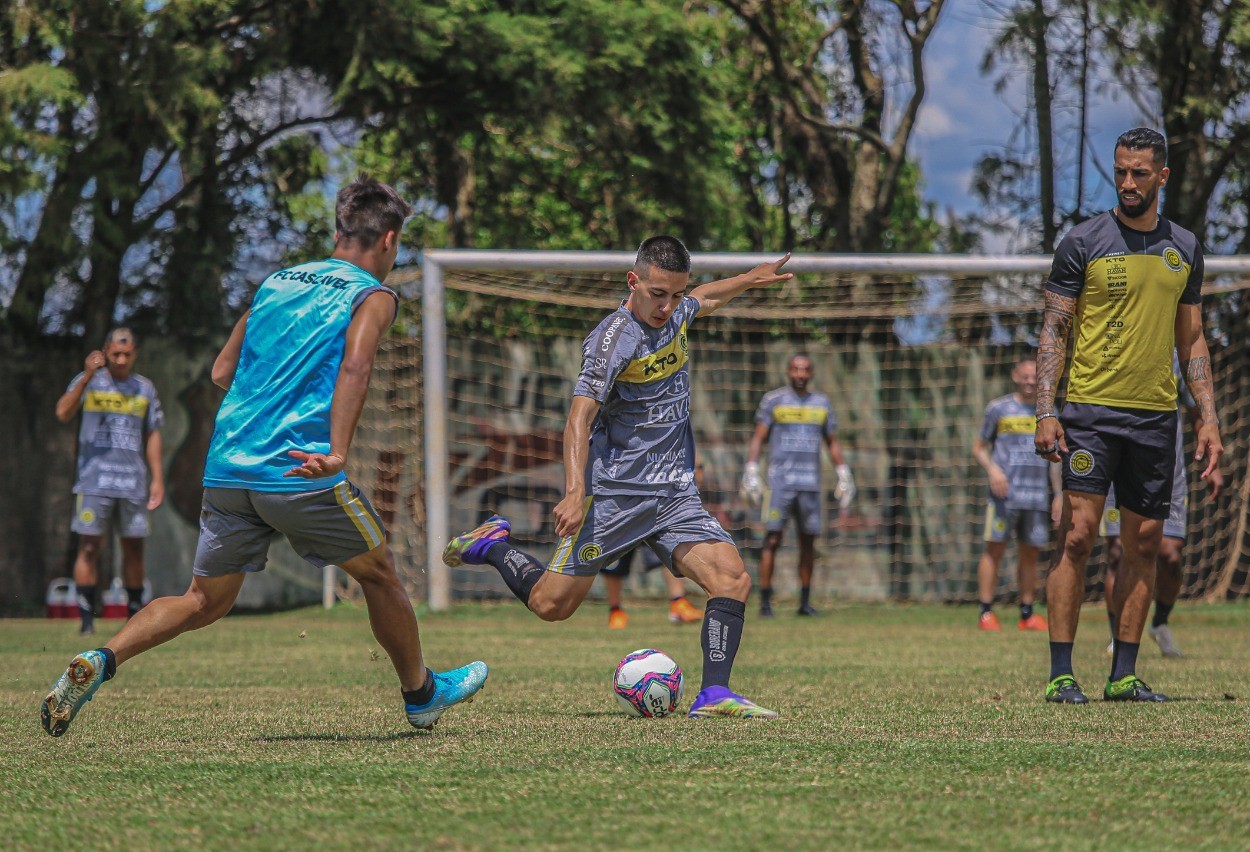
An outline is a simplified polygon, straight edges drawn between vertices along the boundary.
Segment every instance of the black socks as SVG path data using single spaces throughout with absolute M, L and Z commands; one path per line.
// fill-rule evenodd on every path
M 545 572 L 545 567 L 531 556 L 505 542 L 499 542 L 490 546 L 486 553 L 486 561 L 496 568 L 512 593 L 521 601 L 528 606 L 530 592 Z
M 126 587 L 126 591 L 128 600 L 128 616 L 134 616 L 143 606 L 142 602 L 143 588 L 141 587 Z
M 115 675 L 117 664 L 114 652 L 110 649 L 106 647 L 95 649 L 105 657 L 105 664 L 104 681 L 110 680 Z
M 94 615 L 97 593 L 97 588 L 93 586 L 78 586 L 77 591 L 77 600 L 81 621 L 81 627 L 84 632 L 93 629 Z
M 744 622 L 745 603 L 725 597 L 708 599 L 702 625 L 701 638 L 704 660 L 701 690 L 714 686 L 728 687 L 729 679 L 740 641 Z
M 414 690 L 402 690 L 403 699 L 407 705 L 421 706 L 427 704 L 432 698 L 436 690 L 436 684 L 433 672 L 427 667 L 425 680 L 421 687 Z
M 1157 628 L 1167 623 L 1174 604 L 1166 604 L 1156 601 L 1151 626 Z
M 1114 641 L 1111 678 L 1113 682 L 1135 673 L 1135 666 L 1140 645 L 1136 643 L 1123 642 L 1118 639 Z
M 1032 603 L 1020 603 L 1020 620 L 1024 621 L 1031 617 L 1033 613 L 1033 607 Z
M 800 595 L 800 609 L 807 609 L 810 604 L 810 587 L 802 587 Z
M 1071 660 L 1074 642 L 1050 642 L 1051 666 L 1050 678 L 1052 682 L 1057 676 L 1073 674 L 1072 664 Z
M 979 601 L 980 611 L 980 615 L 983 615 L 992 611 L 992 602 L 990 603 Z

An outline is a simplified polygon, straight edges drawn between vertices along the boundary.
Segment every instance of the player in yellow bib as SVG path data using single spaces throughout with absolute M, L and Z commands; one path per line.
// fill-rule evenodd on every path
M 1036 451 L 1046 459 L 1063 463 L 1063 502 L 1056 554 L 1047 583 L 1051 661 L 1047 701 L 1082 704 L 1088 701 L 1073 675 L 1071 656 L 1083 594 L 1086 563 L 1095 540 L 1109 487 L 1114 484 L 1120 508 L 1123 561 L 1112 607 L 1118 614 L 1111 675 L 1104 689 L 1105 700 L 1159 702 L 1168 697 L 1149 688 L 1135 673 L 1137 654 L 1155 579 L 1155 563 L 1172 496 L 1177 424 L 1177 383 L 1172 371 L 1172 350 L 1175 346 L 1183 376 L 1203 415 L 1196 456 L 1208 460 L 1202 479 L 1211 477 L 1223 452 L 1215 409 L 1211 365 L 1201 317 L 1202 249 L 1196 237 L 1158 214 L 1158 190 L 1167 183 L 1166 140 L 1154 130 L 1139 127 L 1118 137 L 1113 164 L 1119 205 L 1074 227 L 1057 248 L 1047 289 L 1043 327 L 1039 346 Z M 1060 410 L 1055 407 L 1056 389 L 1064 369 L 1069 332 L 1076 328 L 1066 405 Z

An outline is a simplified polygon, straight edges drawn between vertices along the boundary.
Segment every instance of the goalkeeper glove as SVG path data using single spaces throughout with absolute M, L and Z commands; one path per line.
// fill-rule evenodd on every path
M 856 489 L 853 476 L 849 465 L 845 464 L 836 465 L 837 483 L 834 491 L 834 495 L 838 502 L 840 508 L 845 510 L 849 507 L 856 494 Z
M 744 471 L 740 488 L 740 494 L 749 505 L 756 507 L 762 505 L 763 495 L 763 485 L 760 475 L 760 468 L 758 462 L 747 462 Z

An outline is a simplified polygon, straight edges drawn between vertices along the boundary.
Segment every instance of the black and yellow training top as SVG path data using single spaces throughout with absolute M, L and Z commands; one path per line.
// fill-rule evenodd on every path
M 1069 376 L 1067 400 L 1118 407 L 1166 410 L 1176 409 L 1177 384 L 1172 368 L 1177 304 L 1200 304 L 1204 265 L 1201 245 L 1193 234 L 1160 216 L 1156 228 L 1146 233 L 1124 226 L 1112 211 L 1104 212 L 1072 228 L 1056 249 L 1047 290 L 1076 299 L 1074 353 Z

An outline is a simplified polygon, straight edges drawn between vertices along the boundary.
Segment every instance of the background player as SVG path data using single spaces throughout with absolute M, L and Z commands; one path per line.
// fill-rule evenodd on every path
M 1034 449 L 1036 410 L 1036 363 L 1033 354 L 1020 356 L 1011 373 L 1017 391 L 991 401 L 987 407 L 980 433 L 974 442 L 973 456 L 988 474 L 990 490 L 984 532 L 985 547 L 978 566 L 979 628 L 997 632 L 1002 628 L 992 610 L 1002 558 L 1009 538 L 1016 537 L 1020 616 L 1017 626 L 1019 630 L 1047 630 L 1047 623 L 1043 617 L 1033 611 L 1038 551 L 1049 542 L 1051 499 L 1050 476 L 1051 464 L 1037 455 Z
M 788 519 L 794 517 L 799 539 L 800 616 L 814 616 L 819 613 L 809 604 L 815 557 L 815 539 L 823 530 L 820 444 L 826 444 L 838 474 L 835 495 L 842 510 L 847 509 L 856 494 L 853 476 L 836 435 L 837 420 L 827 395 L 807 390 L 813 374 L 813 362 L 806 353 L 795 353 L 787 364 L 788 385 L 766 393 L 760 402 L 741 487 L 753 506 L 765 502 L 764 515 L 766 535 L 759 563 L 760 616 L 772 617 L 772 578 L 776 556 Z M 759 460 L 765 440 L 769 442 L 768 493 L 765 501 L 759 470 Z
M 1172 495 L 1176 434 L 1176 384 L 1171 367 L 1173 347 L 1179 358 L 1184 378 L 1203 414 L 1195 457 L 1208 459 L 1202 478 L 1207 480 L 1217 468 L 1223 450 L 1216 417 L 1210 359 L 1201 317 L 1202 250 L 1196 236 L 1158 215 L 1158 191 L 1167 182 L 1166 141 L 1158 132 L 1142 127 L 1120 135 L 1113 153 L 1118 206 L 1075 226 L 1060 243 L 1052 263 L 1039 348 L 1036 451 L 1051 461 L 1063 461 L 1063 507 L 1055 562 L 1047 579 L 1051 660 L 1046 700 L 1059 703 L 1088 702 L 1074 676 L 1071 657 L 1084 591 L 1085 568 L 1111 484 L 1117 487 L 1124 555 L 1112 607 L 1118 613 L 1111 674 L 1104 689 L 1105 700 L 1157 702 L 1168 698 L 1150 689 L 1135 673 L 1140 639 L 1154 584 L 1155 562 Z M 1065 364 L 1069 331 L 1076 327 L 1066 406 L 1058 413 L 1054 396 Z
M 644 572 L 649 572 L 664 565 L 661 560 L 650 547 L 643 545 L 624 554 L 616 564 L 599 570 L 604 582 L 606 601 L 609 607 L 609 629 L 623 629 L 628 626 L 629 617 L 622 607 L 622 594 L 624 579 L 630 575 L 634 560 L 640 556 Z M 684 580 L 666 569 L 662 572 L 669 600 L 669 621 L 675 624 L 690 623 L 702 620 L 702 612 L 687 600 Z
M 714 312 L 745 290 L 792 278 L 780 270 L 790 255 L 735 277 L 700 285 L 687 295 L 691 257 L 682 243 L 671 236 L 645 239 L 627 276 L 629 296 L 585 338 L 581 368 L 564 433 L 565 496 L 553 511 L 560 541 L 548 567 L 508 543 L 509 522 L 495 515 L 478 528 L 452 539 L 443 553 L 447 565 L 490 563 L 498 570 L 511 591 L 542 620 L 567 620 L 583 602 L 601 566 L 642 543 L 650 545 L 666 564 L 697 583 L 708 595 L 701 633 L 703 656 L 702 688 L 689 710 L 691 716 L 773 717 L 778 715 L 728 690 L 731 669 L 740 643 L 750 580 L 731 538 L 702 505 L 694 475 L 695 444 L 689 413 L 688 327 L 696 318 Z
M 345 477 L 344 468 L 369 385 L 378 342 L 397 316 L 398 296 L 380 283 L 393 268 L 403 221 L 412 211 L 393 188 L 362 176 L 339 192 L 336 205 L 335 248 L 331 258 L 279 271 L 265 279 L 213 366 L 213 381 L 228 391 L 218 412 L 206 466 L 200 534 L 190 589 L 182 596 L 161 597 L 142 610 L 104 647 L 77 655 L 42 703 L 42 722 L 49 735 L 62 736 L 79 709 L 122 662 L 185 632 L 210 625 L 230 610 L 248 573 L 264 569 L 269 545 L 277 531 L 285 534 L 296 552 L 319 567 L 335 563 L 362 586 L 373 632 L 398 673 L 408 720 L 416 728 L 430 728 L 448 707 L 471 697 L 484 684 L 488 670 L 481 661 L 441 674 L 425 668 L 414 610 L 398 577 L 380 518 L 366 497 Z M 307 683 L 306 673 L 292 674 L 293 684 Z
M 128 596 L 128 614 L 132 616 L 142 607 L 144 576 L 144 540 L 150 532 L 148 513 L 160 507 L 164 496 L 163 449 L 160 430 L 165 420 L 154 383 L 133 371 L 137 350 L 136 338 L 128 328 L 115 328 L 107 336 L 104 349 L 91 352 L 84 361 L 84 370 L 74 378 L 56 405 L 56 417 L 67 424 L 81 408 L 83 417 L 79 429 L 75 509 L 71 529 L 79 538 L 74 568 L 82 635 L 93 633 L 100 555 L 104 539 L 116 521 L 122 552 L 122 580 Z
M 1173 491 L 1169 514 L 1165 520 L 1157 559 L 1154 591 L 1155 609 L 1148 632 L 1165 657 L 1181 657 L 1182 653 L 1172 634 L 1168 623 L 1171 611 L 1180 594 L 1183 580 L 1182 558 L 1187 529 L 1188 485 L 1182 428 L 1178 420 Z M 1122 544 L 1120 538 L 1120 517 L 1113 486 L 1109 493 L 1100 531 L 1107 539 L 1107 568 L 1105 578 L 1105 596 L 1113 643 L 1108 645 L 1108 655 L 1114 651 L 1115 613 L 1112 608 L 1115 580 L 1122 556 Z M 1201 411 L 1186 387 L 1182 384 L 1178 387 L 1180 404 L 1186 409 L 1195 433 L 1201 432 L 1202 423 Z M 1221 472 L 1217 467 L 1207 480 L 1208 496 L 1213 499 L 1222 491 L 1224 480 Z M 1173 368 L 1179 382 L 1179 364 L 1174 358 Z

